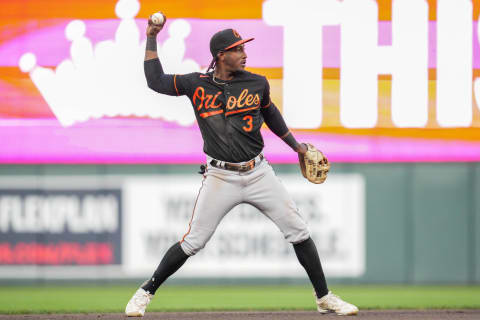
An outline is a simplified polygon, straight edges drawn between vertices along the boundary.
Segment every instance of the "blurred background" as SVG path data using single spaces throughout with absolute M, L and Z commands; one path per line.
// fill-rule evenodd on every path
M 327 0 L 319 1 L 247 0 L 241 1 L 25 0 L 1 1 L 0 20 L 0 284 L 43 284 L 52 281 L 136 282 L 151 275 L 166 250 L 186 232 L 202 177 L 196 172 L 205 160 L 199 131 L 188 99 L 158 95 L 148 89 L 142 72 L 147 16 L 161 10 L 169 20 L 158 38 L 160 58 L 167 73 L 203 72 L 210 62 L 209 39 L 218 30 L 233 27 L 244 37 L 256 37 L 246 45 L 248 70 L 265 75 L 270 82 L 272 98 L 299 141 L 311 142 L 326 154 L 333 164 L 327 183 L 313 186 L 301 177 L 295 153 L 265 127 L 265 155 L 295 199 L 310 228 L 330 283 L 347 284 L 480 284 L 480 36 L 478 23 L 480 0 Z M 244 204 L 230 212 L 204 250 L 192 259 L 171 279 L 180 283 L 308 283 L 292 249 L 274 225 L 255 209 Z

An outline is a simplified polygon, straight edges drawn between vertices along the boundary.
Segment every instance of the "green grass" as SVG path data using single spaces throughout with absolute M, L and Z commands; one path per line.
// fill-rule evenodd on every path
M 306 286 L 167 286 L 160 289 L 147 310 L 152 311 L 198 311 L 221 310 L 314 310 L 315 305 L 310 287 Z M 0 287 L 0 314 L 13 313 L 44 313 L 123 312 L 125 305 L 136 289 L 132 286 L 82 286 L 72 287 L 60 286 L 26 287 L 14 286 L 12 287 Z M 362 309 L 399 309 L 454 308 L 480 308 L 480 286 L 333 286 L 331 290 L 346 300 L 357 305 Z

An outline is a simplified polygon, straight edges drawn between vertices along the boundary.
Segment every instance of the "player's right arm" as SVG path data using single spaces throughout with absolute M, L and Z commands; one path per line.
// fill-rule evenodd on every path
M 160 25 L 153 24 L 152 20 L 149 18 L 146 32 L 147 38 L 144 62 L 144 70 L 147 83 L 149 88 L 159 93 L 175 96 L 185 94 L 177 75 L 165 74 L 157 53 L 157 35 L 162 29 L 166 22 L 166 18 L 164 15 L 164 23 Z

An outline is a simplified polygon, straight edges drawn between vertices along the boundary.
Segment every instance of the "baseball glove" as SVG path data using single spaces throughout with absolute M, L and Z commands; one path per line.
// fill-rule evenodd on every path
M 319 184 L 323 183 L 326 179 L 330 168 L 330 165 L 327 158 L 323 154 L 312 145 L 306 142 L 307 152 L 304 154 L 298 153 L 300 166 L 303 176 L 312 183 Z

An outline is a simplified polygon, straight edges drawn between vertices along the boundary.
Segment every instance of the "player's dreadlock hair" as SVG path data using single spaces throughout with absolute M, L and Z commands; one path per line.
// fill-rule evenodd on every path
M 206 71 L 207 74 L 211 69 L 214 70 L 216 65 L 217 58 L 216 58 L 212 59 L 212 60 L 209 66 Z
M 211 69 L 214 70 L 216 66 L 218 59 L 218 54 L 217 52 L 217 56 L 214 57 L 211 62 L 208 68 L 207 67 L 206 73 L 208 73 Z M 220 50 L 219 54 L 221 52 Z

